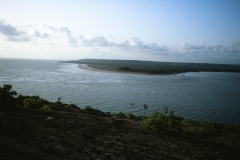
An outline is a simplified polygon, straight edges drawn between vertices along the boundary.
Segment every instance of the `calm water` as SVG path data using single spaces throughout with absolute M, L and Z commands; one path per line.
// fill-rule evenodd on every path
M 126 113 L 130 112 L 136 115 L 146 115 L 157 109 L 162 113 L 164 106 L 173 111 L 178 115 L 197 120 L 219 121 L 225 123 L 240 124 L 240 73 L 215 73 L 211 72 L 191 73 L 164 76 L 158 75 L 151 76 L 149 75 L 137 75 L 113 73 L 104 72 L 88 71 L 77 68 L 77 64 L 69 64 L 57 63 L 57 61 L 27 60 L 0 59 L 0 87 L 4 84 L 11 84 L 14 90 L 23 95 L 37 95 L 50 101 L 57 101 L 58 97 L 61 97 L 63 102 L 68 103 L 73 103 L 83 108 L 87 105 L 97 108 L 103 111 L 116 112 L 122 111 Z M 149 110 L 144 113 L 142 105 L 147 103 Z M 133 103 L 136 105 L 129 105 Z

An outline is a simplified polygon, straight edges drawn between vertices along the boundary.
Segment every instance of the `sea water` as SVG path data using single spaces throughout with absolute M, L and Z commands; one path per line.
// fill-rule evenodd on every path
M 137 115 L 148 115 L 155 110 L 164 111 L 164 109 L 173 110 L 176 115 L 187 117 L 196 120 L 218 121 L 224 123 L 236 124 L 240 125 L 240 73 L 206 72 L 193 72 L 174 75 L 152 75 L 130 74 L 96 71 L 92 71 L 80 69 L 77 64 L 59 63 L 57 61 L 41 60 L 2 59 L 0 59 L 0 87 L 4 84 L 11 84 L 14 90 L 23 95 L 36 95 L 54 102 L 59 98 L 65 103 L 73 103 L 82 108 L 88 105 L 94 108 L 107 112 L 118 113 L 118 112 L 131 113 Z M 144 112 L 143 105 L 148 104 L 148 110 Z

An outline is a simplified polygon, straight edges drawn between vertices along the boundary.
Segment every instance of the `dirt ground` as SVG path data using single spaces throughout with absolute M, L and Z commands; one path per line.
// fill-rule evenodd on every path
M 222 141 L 213 137 L 198 137 L 183 133 L 168 135 L 156 134 L 149 130 L 140 127 L 140 121 L 114 118 L 111 114 L 105 113 L 98 111 L 93 111 L 77 110 L 73 112 L 54 111 L 20 108 L 14 109 L 0 110 L 0 159 L 7 160 L 15 159 L 22 160 L 30 160 L 71 159 L 112 159 L 127 160 L 136 159 L 140 160 L 161 159 L 183 159 L 187 160 L 196 159 L 217 159 L 226 160 L 231 159 L 235 160 L 240 159 L 240 144 Z

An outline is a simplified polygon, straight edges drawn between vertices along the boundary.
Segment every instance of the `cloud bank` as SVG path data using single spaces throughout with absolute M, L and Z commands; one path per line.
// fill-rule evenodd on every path
M 21 27 L 8 23 L 4 19 L 0 19 L 0 34 L 3 40 L 6 41 L 18 43 L 31 43 L 37 45 L 46 44 L 65 45 L 69 47 L 82 48 L 80 47 L 91 48 L 97 48 L 98 50 L 105 49 L 121 51 L 125 53 L 138 53 L 148 55 L 154 55 L 174 57 L 189 57 L 198 58 L 205 57 L 205 59 L 210 58 L 233 59 L 240 61 L 240 40 L 228 45 L 208 45 L 204 42 L 200 42 L 199 44 L 192 44 L 184 42 L 177 46 L 173 47 L 169 47 L 161 43 L 145 43 L 138 37 L 131 36 L 129 37 L 116 38 L 97 35 L 88 36 L 84 35 L 74 35 L 68 27 L 64 26 L 57 27 L 45 24 L 41 26 L 27 26 Z
M 84 36 L 80 36 L 79 39 L 79 44 L 87 47 L 91 47 L 95 46 L 100 47 L 108 47 L 121 49 L 127 51 L 127 50 L 132 51 L 145 52 L 149 51 L 156 52 L 165 52 L 169 51 L 169 48 L 168 48 L 162 44 L 153 43 L 149 44 L 145 44 L 137 37 L 127 37 L 120 39 L 113 40 L 109 40 L 106 38 L 102 36 L 94 36 L 90 38 L 85 38 Z

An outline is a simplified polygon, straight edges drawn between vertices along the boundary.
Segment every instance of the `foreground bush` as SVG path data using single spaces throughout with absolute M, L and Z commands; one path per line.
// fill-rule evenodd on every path
M 24 107 L 26 108 L 30 108 L 39 109 L 45 107 L 46 109 L 46 106 L 50 103 L 46 100 L 38 97 L 32 97 L 30 98 L 26 98 L 24 101 Z
M 2 87 L 0 87 L 0 108 L 7 107 L 13 107 L 15 106 L 14 101 L 14 96 L 18 95 L 17 94 L 17 92 L 15 91 L 11 91 L 12 87 L 12 86 L 8 84 L 4 84 L 4 86 Z
M 164 114 L 161 113 L 157 111 L 155 111 L 151 114 L 143 119 L 141 123 L 141 127 L 147 128 L 157 133 L 171 133 L 175 132 L 179 134 L 190 134 L 198 136 L 211 136 L 218 137 L 221 139 L 233 142 L 240 142 L 240 126 L 236 125 L 230 125 L 224 124 L 217 122 L 208 122 L 204 121 L 200 122 L 195 121 L 188 118 L 184 118 L 176 116 L 173 111 L 168 111 L 166 110 Z
M 168 133 L 172 131 L 178 130 L 179 129 L 182 118 L 175 116 L 173 111 L 170 111 L 166 110 L 164 114 L 161 113 L 156 110 L 151 115 L 147 117 L 141 122 L 141 126 L 142 126 L 149 129 L 153 130 L 154 132 L 161 133 Z

